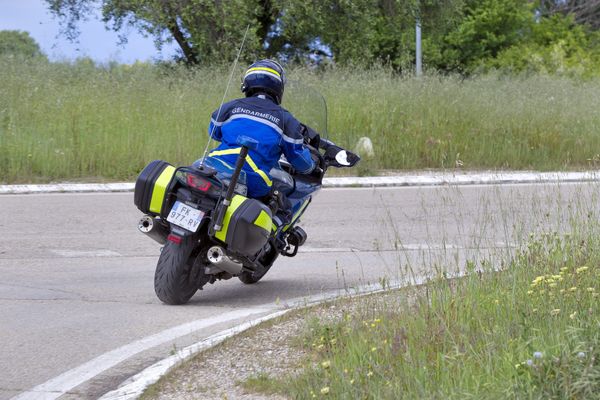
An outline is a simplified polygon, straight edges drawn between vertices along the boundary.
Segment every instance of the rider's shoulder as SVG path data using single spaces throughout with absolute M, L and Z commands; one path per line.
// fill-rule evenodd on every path
M 284 120 L 296 122 L 300 123 L 299 122 L 291 112 L 286 109 L 282 107 L 281 108 L 281 112 L 282 110 Z

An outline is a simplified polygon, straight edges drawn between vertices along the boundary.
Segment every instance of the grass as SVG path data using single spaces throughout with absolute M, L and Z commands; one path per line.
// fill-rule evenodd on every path
M 449 280 L 441 277 L 422 287 L 415 297 L 404 297 L 400 303 L 368 301 L 336 322 L 321 322 L 315 319 L 307 327 L 302 344 L 311 354 L 300 373 L 278 378 L 257 377 L 248 387 L 269 392 L 276 390 L 294 399 L 328 398 L 343 399 L 463 399 L 467 398 L 488 399 L 506 398 L 527 399 L 600 399 L 600 387 L 600 237 L 596 231 L 563 237 L 553 234 L 534 239 L 501 272 L 493 271 L 490 264 L 487 271 L 471 271 L 465 278 Z
M 382 169 L 448 168 L 572 169 L 596 167 L 600 160 L 600 113 L 599 80 L 579 81 L 547 76 L 511 77 L 490 75 L 464 80 L 458 77 L 429 76 L 422 79 L 398 76 L 384 69 L 365 71 L 335 69 L 319 72 L 291 68 L 289 75 L 318 89 L 328 101 L 330 137 L 350 149 L 361 136 L 369 136 L 374 143 L 376 157 L 363 161 L 353 173 L 366 174 Z M 176 164 L 189 163 L 200 156 L 206 144 L 208 117 L 221 101 L 229 73 L 228 66 L 191 70 L 145 64 L 96 66 L 85 59 L 72 64 L 28 62 L 3 57 L 0 61 L 0 180 L 6 183 L 75 179 L 132 179 L 151 159 L 164 159 Z M 230 89 L 228 98 L 239 96 L 237 78 L 242 73 L 241 68 Z M 292 93 L 286 93 L 288 102 L 293 99 Z

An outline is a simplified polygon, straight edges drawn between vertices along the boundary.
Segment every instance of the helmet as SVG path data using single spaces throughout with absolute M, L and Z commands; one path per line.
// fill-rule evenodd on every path
M 262 91 L 274 98 L 277 104 L 281 104 L 286 80 L 284 71 L 282 67 L 277 61 L 266 59 L 255 62 L 249 66 L 245 74 L 242 83 L 241 90 L 248 97 L 258 92 Z

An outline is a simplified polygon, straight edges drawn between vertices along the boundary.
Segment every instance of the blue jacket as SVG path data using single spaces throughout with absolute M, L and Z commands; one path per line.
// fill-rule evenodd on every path
M 309 173 L 316 167 L 309 151 L 304 145 L 303 133 L 306 128 L 286 110 L 277 104 L 267 95 L 259 95 L 251 97 L 238 99 L 223 104 L 220 111 L 216 110 L 212 115 L 208 130 L 213 139 L 222 142 L 219 146 L 209 153 L 209 156 L 218 158 L 233 166 L 241 148 L 237 143 L 238 136 L 247 136 L 259 142 L 258 149 L 250 150 L 243 169 L 247 175 L 249 197 L 260 197 L 268 194 L 272 185 L 271 177 L 268 172 L 273 168 L 278 166 L 278 161 L 282 153 L 299 173 Z

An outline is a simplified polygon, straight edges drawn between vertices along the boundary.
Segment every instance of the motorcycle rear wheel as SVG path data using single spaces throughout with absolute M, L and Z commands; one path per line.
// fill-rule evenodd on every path
M 168 241 L 163 248 L 156 267 L 154 278 L 154 286 L 157 297 L 164 303 L 170 305 L 178 305 L 187 303 L 198 289 L 198 283 L 196 278 L 193 273 L 193 263 L 188 262 L 194 246 L 194 242 L 189 236 L 179 245 Z

